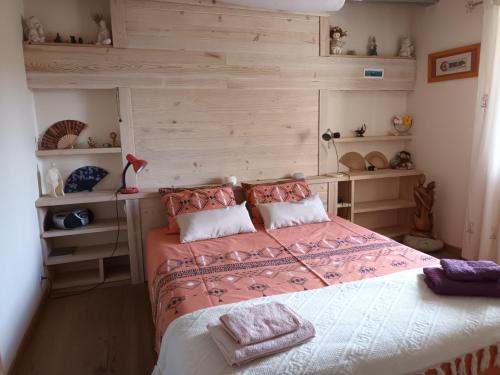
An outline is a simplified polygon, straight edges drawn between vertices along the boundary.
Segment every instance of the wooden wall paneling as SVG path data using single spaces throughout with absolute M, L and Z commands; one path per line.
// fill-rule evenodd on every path
M 111 26 L 113 45 L 114 48 L 127 48 L 126 16 L 126 7 L 125 0 L 110 0 Z
M 309 186 L 313 194 L 318 194 L 325 208 L 325 210 L 329 211 L 329 202 L 328 204 L 329 195 L 328 191 L 329 185 L 328 183 L 313 184 L 309 183 Z
M 284 177 L 299 170 L 307 175 L 317 175 L 318 154 L 317 129 L 318 123 L 317 92 L 308 90 L 294 91 L 269 90 L 263 91 L 241 90 L 153 90 L 133 89 L 132 94 L 134 137 L 137 154 L 149 161 L 148 167 L 140 176 L 139 183 L 140 187 L 179 186 L 209 183 L 219 183 L 224 176 L 235 175 L 241 180 L 264 179 Z
M 330 122 L 329 103 L 329 94 L 328 90 L 319 90 L 319 124 L 318 135 L 319 149 L 318 158 L 319 156 L 318 165 L 318 174 L 320 175 L 337 171 L 337 165 L 335 153 L 335 150 L 331 142 L 323 141 L 321 137 L 326 130 L 333 127 Z
M 290 55 L 318 56 L 318 17 L 299 15 L 282 15 L 278 13 L 220 7 L 213 6 L 209 7 L 204 6 L 154 1 L 128 0 L 127 5 L 126 19 L 128 43 L 128 48 L 139 48 L 225 52 L 281 53 Z
M 131 279 L 133 284 L 144 282 L 144 274 L 143 255 L 142 238 L 140 209 L 138 200 L 127 200 L 125 203 L 125 207 L 127 215 L 128 241 L 130 260 Z
M 394 58 L 390 59 L 344 56 L 340 57 L 298 56 L 249 53 L 149 50 L 91 47 L 26 45 L 24 49 L 29 88 L 110 88 L 119 87 L 142 88 L 188 88 L 277 89 L 285 90 L 318 89 L 345 90 L 412 90 L 414 85 L 416 69 L 415 60 Z M 364 67 L 385 68 L 385 79 L 363 79 L 363 71 Z
M 327 16 L 325 17 L 320 17 L 319 20 L 319 40 L 320 50 L 319 55 L 322 56 L 330 56 L 330 26 L 329 17 Z
M 156 1 L 173 3 L 203 6 L 212 7 L 222 7 L 236 9 L 255 11 L 257 10 L 275 15 L 277 17 L 294 17 L 298 15 L 313 16 L 319 16 L 317 17 L 325 16 L 326 18 L 330 14 L 326 12 L 314 12 L 292 11 L 286 11 L 270 9 L 261 9 L 253 7 L 246 7 L 241 5 L 233 4 L 223 0 L 156 0 Z
M 141 155 L 136 155 L 134 133 L 134 128 L 132 112 L 131 90 L 128 88 L 118 88 L 119 102 L 119 109 L 121 121 L 120 124 L 120 138 L 122 153 L 123 167 L 128 163 L 125 158 L 127 154 L 132 154 L 144 159 Z M 127 186 L 137 186 L 138 182 L 138 175 L 130 170 L 126 177 Z

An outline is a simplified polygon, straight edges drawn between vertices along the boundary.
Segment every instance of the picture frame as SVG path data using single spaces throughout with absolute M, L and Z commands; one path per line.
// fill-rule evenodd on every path
M 470 45 L 434 53 L 428 55 L 428 83 L 467 78 L 477 77 L 479 72 L 480 49 L 481 43 Z
M 384 69 L 382 68 L 364 68 L 364 78 L 375 79 L 383 79 L 384 77 Z

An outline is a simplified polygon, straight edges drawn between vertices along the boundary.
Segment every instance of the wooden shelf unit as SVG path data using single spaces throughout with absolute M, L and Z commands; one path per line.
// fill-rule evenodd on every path
M 84 246 L 76 247 L 74 251 L 71 255 L 67 255 L 51 256 L 50 253 L 45 262 L 46 265 L 52 265 L 98 259 L 100 259 L 129 255 L 128 242 L 118 242 L 115 251 L 115 244 L 113 243 L 103 244 L 91 246 Z
M 85 148 L 77 149 L 79 148 L 69 149 L 45 150 L 36 150 L 36 157 L 45 157 L 68 156 L 91 155 L 106 154 L 121 154 L 122 151 L 120 147 L 110 147 L 108 148 L 104 147 L 99 148 Z
M 411 208 L 416 207 L 413 198 L 413 188 L 422 172 L 418 170 L 397 170 L 388 169 L 384 170 L 356 172 L 347 172 L 348 178 L 337 181 L 335 202 L 342 201 L 335 206 L 335 211 L 339 216 L 368 228 L 389 238 L 398 238 L 410 232 L 411 222 Z
M 85 226 L 73 229 L 50 229 L 42 232 L 41 237 L 45 239 L 50 238 L 79 235 L 88 234 L 100 233 L 120 230 L 121 231 L 127 231 L 127 225 L 126 220 L 122 219 L 118 221 L 114 218 L 108 219 L 97 219 L 93 222 Z

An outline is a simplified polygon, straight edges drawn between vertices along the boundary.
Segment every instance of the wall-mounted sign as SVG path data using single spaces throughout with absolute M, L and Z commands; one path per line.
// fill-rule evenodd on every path
M 364 68 L 364 78 L 371 78 L 382 79 L 384 76 L 384 69 L 378 68 Z

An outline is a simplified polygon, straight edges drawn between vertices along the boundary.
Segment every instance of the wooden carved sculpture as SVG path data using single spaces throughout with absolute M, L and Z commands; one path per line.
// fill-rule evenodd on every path
M 433 232 L 433 218 L 434 190 L 436 185 L 434 181 L 430 182 L 425 186 L 426 176 L 421 174 L 418 185 L 414 187 L 414 198 L 416 205 L 416 210 L 413 219 L 416 235 L 432 238 L 434 237 Z

